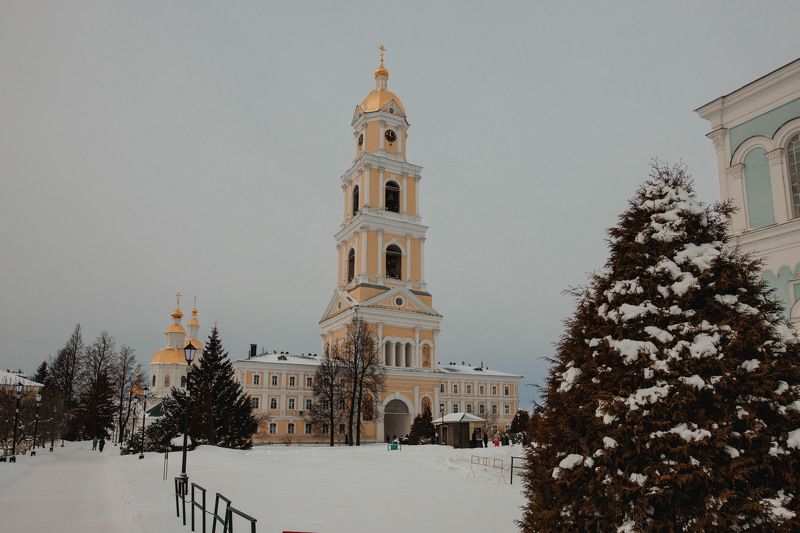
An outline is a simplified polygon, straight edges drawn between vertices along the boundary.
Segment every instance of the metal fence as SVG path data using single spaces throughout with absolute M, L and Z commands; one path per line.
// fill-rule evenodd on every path
M 187 525 L 187 502 L 190 509 L 190 516 L 189 523 L 192 532 L 197 531 L 199 521 L 202 533 L 207 533 L 207 516 L 211 517 L 212 533 L 216 533 L 218 525 L 221 525 L 221 533 L 234 533 L 234 523 L 245 525 L 244 532 L 248 531 L 247 525 L 249 524 L 249 533 L 257 533 L 257 519 L 247 514 L 231 505 L 231 500 L 217 492 L 215 497 L 213 513 L 207 509 L 207 489 L 195 483 L 189 483 L 187 478 L 179 476 L 174 479 L 175 487 L 176 516 L 182 519 L 183 526 Z M 236 531 L 240 531 L 237 527 Z
M 510 484 L 514 484 L 513 483 L 514 470 L 523 470 L 527 469 L 527 465 L 525 463 L 525 457 L 513 456 L 511 457 L 510 476 Z M 515 459 L 518 462 L 515 466 Z

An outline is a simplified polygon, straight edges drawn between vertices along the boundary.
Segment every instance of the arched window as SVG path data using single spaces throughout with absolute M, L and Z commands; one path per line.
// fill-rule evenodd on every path
M 757 147 L 749 151 L 744 159 L 744 178 L 747 207 L 748 227 L 752 229 L 760 228 L 775 223 L 769 164 L 765 148 Z
M 359 188 L 357 185 L 353 188 L 352 195 L 352 214 L 354 215 L 358 212 L 359 208 Z
M 164 386 L 166 387 L 170 387 L 170 375 L 165 375 L 164 380 Z
M 181 387 L 184 388 L 186 387 L 186 378 L 187 377 L 183 376 L 181 378 Z
M 386 274 L 388 278 L 398 279 L 402 279 L 401 274 L 402 252 L 398 246 L 394 245 L 389 245 L 386 250 Z
M 790 198 L 793 209 L 792 217 L 800 217 L 800 134 L 796 135 L 788 142 L 786 150 L 788 171 L 789 170 Z
M 155 373 L 152 377 L 152 386 L 155 387 L 156 383 L 156 377 Z
M 354 279 L 355 271 L 355 250 L 351 248 L 348 253 L 347 268 L 347 281 L 349 282 Z
M 388 181 L 385 186 L 385 207 L 387 211 L 400 212 L 400 186 L 394 181 Z

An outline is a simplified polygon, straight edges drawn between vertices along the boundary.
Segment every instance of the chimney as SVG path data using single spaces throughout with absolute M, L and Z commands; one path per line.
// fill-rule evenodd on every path
M 250 351 L 249 358 L 251 359 L 257 356 L 257 345 L 255 344 L 250 344 Z

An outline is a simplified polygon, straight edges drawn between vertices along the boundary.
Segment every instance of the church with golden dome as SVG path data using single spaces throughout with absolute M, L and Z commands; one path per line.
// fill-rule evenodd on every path
M 351 121 L 355 157 L 352 165 L 340 178 L 343 209 L 342 220 L 335 234 L 338 257 L 335 273 L 336 286 L 319 322 L 323 352 L 345 338 L 347 326 L 357 317 L 369 325 L 377 339 L 385 377 L 379 397 L 370 399 L 375 408 L 365 410 L 362 440 L 377 442 L 408 433 L 414 416 L 428 406 L 433 414 L 472 413 L 484 419 L 487 432 L 507 430 L 518 408 L 518 393 L 522 376 L 489 369 L 482 364 L 442 364 L 437 341 L 443 316 L 435 310 L 425 279 L 424 261 L 427 227 L 422 222 L 420 207 L 422 168 L 408 161 L 407 141 L 410 126 L 401 98 L 388 89 L 389 70 L 384 65 L 384 50 L 382 46 L 380 64 L 374 73 L 375 87 L 356 107 Z M 318 435 L 304 417 L 314 401 L 312 387 L 319 358 L 311 355 L 253 354 L 248 358 L 233 362 L 238 378 L 262 422 L 254 442 L 324 442 L 330 430 L 343 437 L 344 427 L 324 429 Z
M 150 374 L 149 380 L 150 394 L 157 398 L 162 398 L 169 395 L 172 388 L 185 388 L 186 384 L 187 366 L 183 348 L 190 340 L 197 349 L 197 355 L 192 363 L 194 365 L 198 364 L 201 359 L 204 345 L 199 336 L 199 327 L 198 313 L 195 297 L 191 318 L 187 321 L 188 335 L 181 322 L 184 315 L 180 309 L 180 292 L 176 297 L 176 306 L 171 315 L 172 321 L 165 330 L 165 346 L 152 355 L 149 362 Z

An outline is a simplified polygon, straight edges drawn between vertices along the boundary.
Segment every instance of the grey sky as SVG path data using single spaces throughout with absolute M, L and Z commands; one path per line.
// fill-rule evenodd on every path
M 436 309 L 445 316 L 439 347 L 442 361 L 486 361 L 490 367 L 525 374 L 525 382 L 542 383 L 550 353 L 574 304 L 561 290 L 581 282 L 606 260 L 605 232 L 647 173 L 650 157 L 685 161 L 697 180 L 698 195 L 707 202 L 718 199 L 716 169 L 706 124 L 692 109 L 798 57 L 797 2 L 653 2 L 601 3 L 375 2 L 9 2 L 0 2 L 0 366 L 31 370 L 61 346 L 78 321 L 90 341 L 103 329 L 135 348 L 142 363 L 161 345 L 176 291 L 198 296 L 203 337 L 215 320 L 231 356 L 244 355 L 249 344 L 296 352 L 320 352 L 318 321 L 334 287 L 337 267 L 334 238 L 343 205 L 338 177 L 352 164 L 353 140 L 349 125 L 355 105 L 373 88 L 378 43 L 386 44 L 390 88 L 402 98 L 410 119 L 409 161 L 423 166 L 422 217 L 430 228 L 424 267 Z

